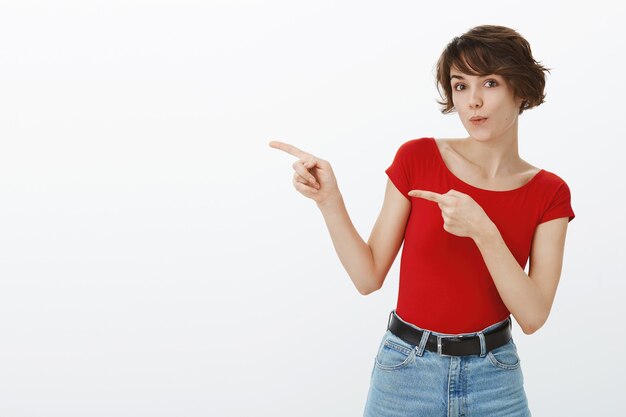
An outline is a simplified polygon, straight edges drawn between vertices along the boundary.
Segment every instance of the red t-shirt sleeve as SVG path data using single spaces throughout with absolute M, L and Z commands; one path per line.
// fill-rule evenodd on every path
M 410 182 L 412 169 L 409 163 L 410 157 L 409 159 L 410 154 L 409 150 L 413 141 L 409 141 L 404 143 L 399 147 L 391 164 L 385 171 L 390 180 L 408 201 L 412 199 L 407 194 L 413 188 L 410 188 Z
M 551 220 L 562 217 L 568 217 L 568 223 L 574 219 L 575 215 L 571 205 L 571 194 L 568 185 L 563 181 L 558 187 L 548 206 L 544 211 L 539 221 L 539 224 Z

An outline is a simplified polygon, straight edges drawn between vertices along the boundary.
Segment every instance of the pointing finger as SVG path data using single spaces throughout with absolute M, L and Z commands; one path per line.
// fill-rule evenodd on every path
M 300 159 L 307 159 L 311 156 L 309 153 L 305 152 L 294 146 L 283 142 L 277 141 L 270 141 L 269 146 L 273 148 L 282 150 Z
M 442 194 L 424 190 L 412 190 L 407 194 L 413 197 L 423 198 L 427 200 L 433 201 L 438 203 L 443 201 L 443 197 Z

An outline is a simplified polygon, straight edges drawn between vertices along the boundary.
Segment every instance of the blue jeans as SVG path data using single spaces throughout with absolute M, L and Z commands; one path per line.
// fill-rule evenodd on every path
M 425 345 L 429 335 L 448 336 L 452 335 L 422 329 L 397 317 L 404 322 L 424 332 L 419 345 L 410 344 L 387 330 L 382 338 L 374 361 L 364 414 L 364 417 L 400 417 L 404 416 L 419 417 L 500 417 L 524 417 L 531 416 L 524 387 L 520 359 L 513 339 L 497 348 L 485 353 L 484 334 L 503 322 L 496 323 L 478 332 L 462 334 L 479 336 L 481 343 L 481 354 L 464 356 L 445 356 L 426 350 Z

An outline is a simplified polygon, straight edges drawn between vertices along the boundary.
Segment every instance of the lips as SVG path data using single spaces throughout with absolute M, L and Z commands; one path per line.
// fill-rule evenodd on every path
M 470 123 L 472 123 L 474 125 L 481 125 L 486 122 L 487 118 L 472 118 L 471 120 L 470 118 Z

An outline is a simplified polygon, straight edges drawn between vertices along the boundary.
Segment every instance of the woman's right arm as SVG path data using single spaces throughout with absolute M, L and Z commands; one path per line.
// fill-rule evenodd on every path
M 411 207 L 410 197 L 404 196 L 388 178 L 382 209 L 366 244 L 360 236 L 351 221 L 346 208 L 330 163 L 309 153 L 303 151 L 292 145 L 277 141 L 270 141 L 269 146 L 284 151 L 300 159 L 292 164 L 294 169 L 293 183 L 296 190 L 306 197 L 314 200 L 322 213 L 338 257 L 359 292 L 365 295 L 380 289 L 402 243 Z
M 405 230 L 411 208 L 411 202 L 387 179 L 385 195 L 382 207 L 371 233 L 367 244 L 360 236 L 351 221 L 341 195 L 318 204 L 328 229 L 336 252 L 341 262 L 358 291 L 365 296 L 381 288 L 389 270 L 393 263 L 403 242 Z

